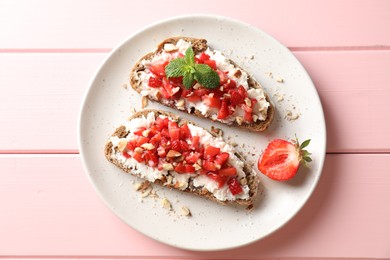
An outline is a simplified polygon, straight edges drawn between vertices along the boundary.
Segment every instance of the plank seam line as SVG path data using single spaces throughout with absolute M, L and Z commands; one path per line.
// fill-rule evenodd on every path
M 11 156 L 15 157 L 20 156 L 49 156 L 74 155 L 79 155 L 81 154 L 77 151 L 67 151 L 61 152 L 57 151 L 49 152 L 51 151 L 46 152 L 38 151 L 0 151 L 0 156 Z M 341 154 L 350 155 L 390 155 L 390 151 L 361 151 L 357 152 L 326 152 L 327 155 L 343 155 Z
M 18 53 L 22 54 L 29 53 L 108 53 L 112 51 L 112 48 L 0 48 L 0 53 Z M 390 51 L 390 46 L 384 45 L 374 45 L 372 46 L 292 46 L 287 48 L 293 52 L 302 52 L 319 51 L 317 52 L 326 51 Z

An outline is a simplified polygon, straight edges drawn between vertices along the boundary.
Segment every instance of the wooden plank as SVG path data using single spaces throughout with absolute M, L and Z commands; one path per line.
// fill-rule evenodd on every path
M 0 80 L 1 84 L 0 93 L 0 121 L 4 127 L 0 127 L 0 153 L 12 153 L 23 152 L 34 153 L 77 152 L 76 132 L 77 116 L 84 93 L 94 72 L 106 54 L 55 54 L 51 53 L 39 54 L 17 54 L 0 54 Z M 323 104 L 327 122 L 328 140 L 328 152 L 390 152 L 390 140 L 387 136 L 390 131 L 390 110 L 388 104 L 390 97 L 390 75 L 388 71 L 390 64 L 390 51 L 302 52 L 293 52 L 308 71 L 316 85 Z
M 0 49 L 29 49 L 64 48 L 72 49 L 85 48 L 89 49 L 112 48 L 128 36 L 150 24 L 176 15 L 206 13 L 231 17 L 253 25 L 267 32 L 289 47 L 370 46 L 390 46 L 390 35 L 386 30 L 390 25 L 390 2 L 385 0 L 372 1 L 368 0 L 351 1 L 320 1 L 300 0 L 290 4 L 282 0 L 265 2 L 261 1 L 242 0 L 239 4 L 233 0 L 227 0 L 222 3 L 217 1 L 199 0 L 196 5 L 190 2 L 181 2 L 179 6 L 175 0 L 155 1 L 140 1 L 136 4 L 123 0 L 98 2 L 91 0 L 78 2 L 63 0 L 54 2 L 47 0 L 24 1 L 22 9 L 17 1 L 7 0 L 0 3 Z
M 227 252 L 194 252 L 176 249 L 151 240 L 128 227 L 116 218 L 101 202 L 83 172 L 79 157 L 75 155 L 60 155 L 47 156 L 31 155 L 27 156 L 11 155 L 1 155 L 0 160 L 0 255 L 5 256 L 59 256 L 63 257 L 72 256 L 86 257 L 91 256 L 142 258 L 227 258 Z M 285 227 L 263 240 L 242 248 L 228 251 L 228 258 L 285 258 L 319 257 L 389 258 L 390 224 L 390 208 L 386 206 L 390 204 L 390 176 L 388 172 L 390 165 L 390 154 L 370 155 L 327 155 L 322 177 L 316 190 L 302 210 Z
M 390 98 L 390 76 L 389 72 L 390 64 L 390 51 L 350 51 L 346 52 L 294 52 L 297 57 L 309 73 L 319 93 L 324 110 L 327 127 L 328 142 L 327 147 L 327 152 L 390 152 L 390 139 L 386 137 L 390 132 L 390 107 L 387 102 Z
M 0 80 L 1 84 L 0 93 L 0 119 L 2 126 L 0 130 L 0 145 L 2 152 L 12 152 L 16 150 L 20 152 L 77 152 L 76 131 L 77 118 L 81 104 L 82 98 L 91 78 L 106 54 L 28 54 L 0 54 Z

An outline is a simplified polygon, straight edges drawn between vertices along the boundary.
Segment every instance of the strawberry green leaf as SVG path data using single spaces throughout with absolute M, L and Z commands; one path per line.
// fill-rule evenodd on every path
M 301 150 L 302 149 L 306 147 L 310 144 L 311 139 L 309 139 L 305 141 L 301 144 L 300 148 L 301 146 Z

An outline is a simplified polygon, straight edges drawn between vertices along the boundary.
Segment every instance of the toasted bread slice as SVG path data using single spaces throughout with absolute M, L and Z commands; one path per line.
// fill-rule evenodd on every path
M 209 48 L 205 39 L 201 39 L 186 37 L 173 37 L 165 40 L 158 45 L 156 50 L 147 54 L 138 60 L 132 69 L 129 78 L 130 84 L 134 90 L 151 100 L 159 102 L 164 105 L 195 115 L 202 118 L 206 118 L 253 131 L 262 131 L 266 130 L 273 120 L 275 109 L 269 97 L 261 85 L 243 69 L 233 61 L 227 58 L 220 52 Z M 158 77 L 151 71 L 151 67 L 157 64 L 165 63 L 165 65 L 171 60 L 182 55 L 188 47 L 192 47 L 197 59 L 203 57 L 202 53 L 209 55 L 212 62 L 216 61 L 214 70 L 218 71 L 221 79 L 221 86 L 208 92 L 215 97 L 219 95 L 220 100 L 225 99 L 229 100 L 231 105 L 233 101 L 225 81 L 234 82 L 235 91 L 240 86 L 244 87 L 247 97 L 245 101 L 248 106 L 249 111 L 249 116 L 245 114 L 243 99 L 240 103 L 229 107 L 229 116 L 225 117 L 219 114 L 222 109 L 214 104 L 214 108 L 204 105 L 204 96 L 200 99 L 196 101 L 193 100 L 195 89 L 205 88 L 197 83 L 191 88 L 189 93 L 179 82 L 175 81 L 173 86 L 180 86 L 174 91 L 181 91 L 171 98 L 164 94 L 165 85 L 159 88 L 149 86 L 149 81 L 151 77 Z M 171 83 L 165 79 L 162 81 Z
M 224 142 L 222 137 L 216 136 L 196 125 L 171 113 L 154 110 L 143 110 L 133 115 L 111 135 L 105 146 L 105 155 L 107 160 L 126 172 L 144 179 L 150 182 L 198 195 L 222 204 L 235 204 L 252 206 L 258 190 L 259 180 L 255 172 L 245 162 L 232 146 Z M 173 141 L 167 137 L 166 141 L 171 142 L 169 146 L 163 145 L 163 141 L 154 141 L 153 137 L 157 136 L 164 131 L 157 127 L 157 119 L 161 121 L 165 118 L 176 123 L 180 129 L 189 129 L 191 134 L 181 138 L 190 146 L 185 151 L 174 148 Z M 210 146 L 220 149 L 219 155 L 213 155 L 215 159 L 222 153 L 229 154 L 228 159 L 220 165 L 218 169 L 204 171 L 205 149 Z M 189 173 L 177 172 L 177 165 L 190 165 L 194 167 Z M 236 174 L 225 177 L 221 176 L 222 169 L 236 168 Z M 231 187 L 233 181 L 241 187 L 241 192 L 234 195 Z M 159 158 L 155 163 L 145 157 L 149 151 Z M 188 156 L 194 155 L 199 151 L 203 151 L 202 157 L 198 158 L 191 162 Z M 135 140 L 141 140 L 148 141 L 140 146 L 130 144 L 136 144 Z M 179 155 L 169 155 L 173 149 L 179 150 Z M 141 162 L 136 160 L 136 153 L 142 153 Z M 162 145 L 167 150 L 165 154 L 160 154 Z M 199 144 L 195 150 L 195 139 L 199 140 Z M 213 163 L 217 164 L 217 159 Z

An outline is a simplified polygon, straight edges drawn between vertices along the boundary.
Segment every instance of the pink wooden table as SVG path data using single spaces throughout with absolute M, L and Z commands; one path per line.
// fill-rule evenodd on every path
M 261 2 L 245 0 L 238 1 L 221 1 L 199 0 L 195 5 L 168 0 L 162 1 L 26 1 L 0 0 L 0 258 L 108 259 L 245 258 L 276 259 L 327 258 L 390 258 L 390 1 L 277 1 Z M 203 13 L 227 16 L 252 24 L 277 38 L 292 51 L 311 75 L 321 98 L 327 122 L 328 139 L 326 160 L 321 180 L 313 195 L 300 213 L 282 229 L 261 241 L 235 250 L 204 253 L 179 250 L 152 240 L 128 227 L 106 208 L 96 194 L 83 171 L 77 145 L 76 123 L 82 97 L 94 72 L 112 48 L 129 35 L 149 24 L 168 17 L 191 13 Z

